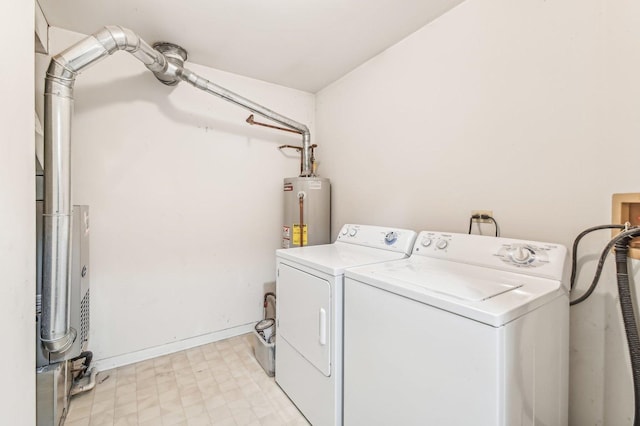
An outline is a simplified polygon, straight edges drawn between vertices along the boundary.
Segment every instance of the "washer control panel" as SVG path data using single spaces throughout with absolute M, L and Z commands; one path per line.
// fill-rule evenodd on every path
M 563 246 L 558 244 L 520 240 L 497 237 L 427 231 L 421 231 L 418 236 L 412 252 L 412 256 L 422 256 L 516 272 L 524 274 L 557 279 L 561 279 L 565 264 L 567 249 Z
M 551 249 L 546 245 L 536 246 L 538 245 L 519 243 L 513 243 L 511 244 L 503 244 L 498 250 L 496 256 L 506 263 L 519 267 L 536 267 L 549 262 L 548 251 Z
M 409 255 L 414 244 L 417 233 L 411 230 L 387 228 L 383 227 L 364 225 L 346 224 L 341 229 L 338 235 L 336 242 L 341 242 L 395 251 L 403 252 Z
M 453 234 L 449 234 L 432 232 L 427 232 L 425 231 L 420 234 L 416 244 L 413 251 L 415 254 L 423 253 L 428 250 L 433 251 L 446 251 L 449 247 L 452 240 Z

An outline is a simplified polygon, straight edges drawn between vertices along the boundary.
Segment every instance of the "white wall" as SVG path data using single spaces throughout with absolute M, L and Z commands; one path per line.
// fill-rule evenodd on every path
M 568 246 L 583 228 L 611 222 L 611 194 L 622 192 L 640 192 L 633 159 L 640 139 L 638 6 L 629 1 L 611 7 L 603 0 L 539 1 L 469 0 L 320 92 L 316 100 L 317 140 L 323 145 L 324 174 L 333 182 L 333 230 L 346 222 L 384 224 L 401 227 L 466 232 L 471 209 L 492 209 L 504 236 L 562 243 Z M 609 261 L 602 284 L 588 302 L 571 309 L 571 425 L 628 425 L 633 414 L 630 373 L 617 304 L 617 295 Z M 594 256 L 600 252 L 610 234 L 605 231 L 587 238 L 581 249 L 579 287 L 586 288 L 593 274 Z
M 640 192 L 640 180 L 637 175 L 638 167 L 631 162 L 638 157 L 640 141 L 640 3 L 629 0 L 611 2 L 603 1 L 603 11 L 606 21 L 605 55 L 602 62 L 606 64 L 606 78 L 603 89 L 607 110 L 606 143 L 614 143 L 619 149 L 615 156 L 610 156 L 611 165 L 608 170 L 621 187 L 625 187 L 631 192 Z M 610 315 L 605 323 L 605 337 L 604 354 L 606 361 L 604 365 L 604 425 L 623 424 L 622 419 L 631 424 L 628 418 L 633 416 L 630 397 L 632 388 L 627 351 L 624 345 L 623 329 L 619 326 L 618 300 L 615 293 L 607 299 Z M 640 262 L 636 261 L 636 286 L 640 285 Z
M 120 51 L 77 77 L 72 147 L 72 203 L 91 205 L 91 347 L 98 361 L 116 357 L 115 363 L 127 362 L 179 347 L 174 345 L 189 338 L 195 344 L 224 335 L 224 331 L 252 323 L 261 318 L 264 287 L 275 280 L 274 250 L 279 247 L 282 211 L 282 178 L 299 174 L 298 157 L 287 158 L 276 148 L 281 144 L 299 144 L 298 137 L 244 123 L 250 112 L 184 84 L 171 88 L 163 85 L 139 62 L 129 54 Z M 314 95 L 187 63 L 190 69 L 229 89 L 310 126 L 313 132 Z M 50 32 L 51 53 L 57 53 L 83 37 L 54 27 Z M 38 59 L 38 72 L 43 76 L 48 58 Z
M 0 364 L 0 375 L 4 384 L 0 391 L 0 413 L 1 423 L 15 425 L 31 425 L 35 423 L 35 248 L 34 112 L 33 89 L 34 7 L 31 1 L 13 0 L 3 4 L 0 20 L 0 37 L 11 42 L 5 43 L 3 51 L 3 65 L 0 69 L 0 125 L 2 132 L 0 139 L 0 224 L 0 335 L 3 339 L 3 355 Z

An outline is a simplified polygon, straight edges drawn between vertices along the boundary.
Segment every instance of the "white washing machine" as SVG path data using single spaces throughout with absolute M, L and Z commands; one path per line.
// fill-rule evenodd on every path
M 494 426 L 533 425 L 562 426 L 568 423 L 569 300 L 567 286 L 562 283 L 566 254 L 565 247 L 554 244 L 470 235 L 434 232 L 420 232 L 410 259 L 350 269 L 345 272 L 344 333 L 344 425 L 471 425 Z
M 330 244 L 277 250 L 277 277 L 276 288 L 278 301 L 276 318 L 277 342 L 275 380 L 313 426 L 342 425 L 342 399 L 343 285 L 345 268 L 408 258 L 416 237 L 415 231 L 360 225 L 344 225 L 334 243 Z

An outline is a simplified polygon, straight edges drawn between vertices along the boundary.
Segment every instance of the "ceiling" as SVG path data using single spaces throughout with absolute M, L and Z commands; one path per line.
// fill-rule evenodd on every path
M 183 46 L 188 52 L 190 62 L 314 93 L 341 77 L 353 69 L 451 9 L 464 0 L 186 0 L 176 1 L 140 0 L 38 0 L 50 25 L 86 34 L 93 33 L 105 25 L 118 25 L 130 28 L 151 44 L 157 41 L 168 41 Z

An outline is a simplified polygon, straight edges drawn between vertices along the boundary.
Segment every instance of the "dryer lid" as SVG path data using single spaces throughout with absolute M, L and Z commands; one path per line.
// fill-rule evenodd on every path
M 338 276 L 343 275 L 346 268 L 384 262 L 406 258 L 407 257 L 404 253 L 378 249 L 370 247 L 339 243 L 311 246 L 275 250 L 277 258 L 290 262 L 294 262 L 316 270 L 331 276 Z

